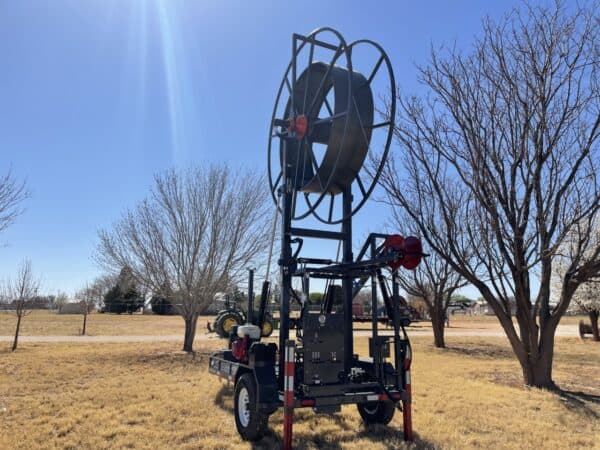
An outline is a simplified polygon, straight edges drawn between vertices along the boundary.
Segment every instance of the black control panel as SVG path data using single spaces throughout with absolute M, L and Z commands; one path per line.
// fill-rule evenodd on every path
M 330 313 L 330 314 L 306 311 L 303 318 L 303 329 L 304 383 L 310 385 L 338 383 L 340 379 L 340 374 L 343 370 L 344 354 L 344 321 L 343 314 Z

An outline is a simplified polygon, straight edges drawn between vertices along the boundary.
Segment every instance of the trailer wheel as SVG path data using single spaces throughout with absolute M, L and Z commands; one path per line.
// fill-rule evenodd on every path
M 380 424 L 387 425 L 393 418 L 395 411 L 395 404 L 391 401 L 374 401 L 357 404 L 357 408 L 365 424 L 369 425 L 374 424 Z
M 236 325 L 242 325 L 243 321 L 238 313 L 232 312 L 225 312 L 218 316 L 215 322 L 215 329 L 218 335 L 222 338 L 228 338 L 231 332 L 232 327 Z
M 262 326 L 261 332 L 261 336 L 263 337 L 267 337 L 271 335 L 273 331 L 273 325 L 271 321 L 267 319 L 268 320 L 265 320 Z
M 267 429 L 268 423 L 268 415 L 258 412 L 257 391 L 253 374 L 247 373 L 241 376 L 236 383 L 234 397 L 234 412 L 237 431 L 244 440 L 253 441 L 260 440 L 264 435 Z

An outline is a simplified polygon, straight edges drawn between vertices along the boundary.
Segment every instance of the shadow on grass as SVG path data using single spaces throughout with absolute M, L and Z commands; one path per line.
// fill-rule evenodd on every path
M 13 352 L 12 347 L 12 341 L 10 342 L 0 342 L 0 355 L 14 355 L 26 353 L 30 353 L 32 349 L 34 349 L 39 346 L 39 344 L 26 342 L 20 343 L 17 348 Z M 5 346 L 1 344 L 7 344 Z
M 311 433 L 302 432 L 294 433 L 294 437 L 298 442 L 296 448 L 301 449 L 313 448 L 337 450 L 346 447 L 346 444 L 351 443 L 358 439 L 368 440 L 373 444 L 377 444 L 387 449 L 403 449 L 407 448 L 425 450 L 434 450 L 441 447 L 429 441 L 420 438 L 418 433 L 414 433 L 414 442 L 403 442 L 403 432 L 394 428 L 381 425 L 373 425 L 375 426 L 362 427 L 358 430 L 343 434 L 332 438 L 318 433 L 318 431 Z
M 294 439 L 297 443 L 294 448 L 301 449 L 314 448 L 335 450 L 345 448 L 348 444 L 360 439 L 364 439 L 369 441 L 373 444 L 378 444 L 384 448 L 389 449 L 401 449 L 408 448 L 426 450 L 434 450 L 441 447 L 429 441 L 420 438 L 418 433 L 414 433 L 414 442 L 405 442 L 402 431 L 381 425 L 377 425 L 353 431 L 333 438 L 328 438 L 324 435 L 317 432 L 313 433 L 300 432 L 294 433 Z M 257 449 L 276 448 L 281 448 L 282 442 L 280 437 L 276 436 L 275 439 L 265 444 L 274 446 L 264 446 L 262 442 L 252 447 Z
M 257 442 L 251 443 L 251 448 L 254 449 L 259 450 L 282 449 L 282 444 L 281 437 L 275 432 L 271 426 L 270 426 L 264 436 L 261 440 Z
M 390 427 L 379 425 L 366 427 L 362 426 L 356 431 L 346 418 L 338 414 L 326 417 L 339 427 L 342 433 L 333 437 L 326 434 L 320 434 L 317 429 L 310 432 L 298 431 L 294 433 L 295 444 L 294 448 L 301 449 L 315 448 L 337 450 L 358 439 L 365 439 L 383 446 L 387 449 L 399 449 L 410 448 L 428 450 L 433 450 L 441 447 L 423 439 L 416 433 L 414 443 L 403 442 L 403 431 Z M 282 421 L 280 417 L 271 417 L 268 431 L 260 441 L 252 444 L 252 448 L 257 450 L 278 449 L 282 447 L 281 435 L 274 430 L 282 429 Z M 233 387 L 229 385 L 222 385 L 215 397 L 214 404 L 228 413 L 233 414 Z M 303 410 L 296 418 L 297 422 L 309 419 Z
M 448 346 L 444 349 L 440 349 L 441 351 L 445 351 L 449 353 L 454 353 L 478 358 L 493 359 L 514 359 L 515 357 L 513 352 L 510 348 L 506 348 L 490 345 L 484 345 L 471 344 L 467 345 L 456 345 Z
M 583 413 L 583 414 L 595 419 L 600 419 L 600 395 L 589 394 L 581 391 L 570 391 L 557 388 L 555 392 L 563 401 L 567 408 L 574 411 Z
M 233 386 L 228 384 L 223 384 L 215 396 L 214 404 L 225 411 L 232 414 L 234 413 L 233 404 Z
M 449 326 L 445 326 L 444 329 L 445 331 L 449 330 L 456 331 L 469 330 L 467 331 L 478 330 L 490 330 L 490 328 L 488 327 L 475 327 L 469 326 L 467 327 L 463 326 L 459 326 L 451 325 Z
M 344 448 L 347 444 L 359 439 L 364 439 L 368 440 L 373 444 L 378 444 L 387 449 L 401 449 L 436 450 L 442 447 L 429 441 L 421 439 L 415 432 L 415 438 L 413 443 L 402 441 L 402 432 L 385 426 L 375 426 L 327 439 L 326 436 L 322 435 L 317 431 L 313 433 L 297 432 L 293 433 L 295 448 L 300 450 L 317 448 L 321 449 L 336 450 Z M 255 450 L 280 449 L 282 448 L 281 436 L 274 431 L 273 428 L 269 428 L 266 435 L 258 442 L 251 444 L 251 448 Z
M 141 351 L 133 346 L 131 351 L 116 355 L 107 355 L 104 359 L 118 362 L 126 366 L 130 366 L 136 364 L 143 366 L 151 366 L 159 369 L 172 370 L 173 366 L 188 367 L 201 367 L 208 368 L 207 364 L 211 351 L 206 351 L 202 350 L 194 352 L 186 352 L 176 349 L 166 349 L 147 351 Z

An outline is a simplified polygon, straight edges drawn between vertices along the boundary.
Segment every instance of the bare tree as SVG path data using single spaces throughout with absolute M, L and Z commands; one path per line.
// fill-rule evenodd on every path
M 400 285 L 406 292 L 410 296 L 421 298 L 426 306 L 432 325 L 435 347 L 445 348 L 444 325 L 446 320 L 448 307 L 455 291 L 467 284 L 459 273 L 454 270 L 447 260 L 434 253 L 422 261 L 418 268 L 412 271 L 398 271 L 397 279 Z
M 118 282 L 118 275 L 115 273 L 106 273 L 95 278 L 92 285 L 98 294 L 100 296 L 98 300 L 97 307 L 100 308 L 104 304 L 105 296 Z
M 99 277 L 91 284 L 87 284 L 80 290 L 76 293 L 75 297 L 78 301 L 81 313 L 83 316 L 83 321 L 81 335 L 85 335 L 86 333 L 88 315 L 101 303 L 105 290 L 105 280 L 103 277 Z
M 3 294 L 4 300 L 10 303 L 17 318 L 15 333 L 12 347 L 12 351 L 17 350 L 18 341 L 22 319 L 26 316 L 31 313 L 30 305 L 33 299 L 37 296 L 39 288 L 40 282 L 34 277 L 30 260 L 26 260 L 19 266 L 15 279 L 8 279 L 3 288 Z
M 400 98 L 400 114 L 395 134 L 405 158 L 391 165 L 382 180 L 391 203 L 403 207 L 420 230 L 428 245 L 479 291 L 495 312 L 521 365 L 525 384 L 553 389 L 552 370 L 555 331 L 578 286 L 600 272 L 600 247 L 591 237 L 589 225 L 599 216 L 600 202 L 598 165 L 600 161 L 598 142 L 600 128 L 599 81 L 600 70 L 598 9 L 581 9 L 569 14 L 559 2 L 550 7 L 525 7 L 523 11 L 515 10 L 499 24 L 485 19 L 482 36 L 475 41 L 473 53 L 466 55 L 454 49 L 432 52 L 430 65 L 420 69 L 420 80 L 429 93 L 427 98 Z M 552 267 L 565 238 L 579 229 L 569 265 L 562 280 L 556 307 L 550 305 Z M 512 320 L 509 299 L 515 297 L 518 332 Z
M 54 306 L 53 304 L 54 309 L 60 311 L 63 306 L 68 303 L 68 296 L 66 293 L 59 290 L 56 295 L 55 297 Z
M 22 210 L 18 207 L 28 194 L 26 188 L 25 182 L 20 182 L 15 179 L 10 170 L 5 176 L 0 176 L 0 232 L 4 231 L 7 227 L 11 225 L 22 212 Z
M 192 351 L 198 316 L 213 300 L 217 292 L 226 291 L 228 285 L 240 281 L 251 262 L 257 264 L 264 261 L 269 236 L 268 230 L 272 215 L 264 180 L 250 172 L 235 171 L 222 165 L 189 170 L 183 173 L 172 171 L 156 176 L 154 186 L 149 197 L 124 215 L 111 231 L 102 230 L 96 258 L 104 266 L 114 271 L 126 266 L 130 267 L 136 280 L 154 293 L 174 300 L 185 322 L 184 351 Z

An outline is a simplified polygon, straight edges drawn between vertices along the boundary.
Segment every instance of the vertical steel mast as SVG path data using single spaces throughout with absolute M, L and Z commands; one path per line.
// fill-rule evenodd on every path
M 276 207 L 276 214 L 281 214 L 279 271 L 279 344 L 262 340 L 261 329 L 269 285 L 267 279 L 263 284 L 258 315 L 249 314 L 247 323 L 232 330 L 228 349 L 210 355 L 210 372 L 235 382 L 234 405 L 236 426 L 243 439 L 255 441 L 265 435 L 269 414 L 284 406 L 283 448 L 292 447 L 292 428 L 295 408 L 312 407 L 317 413 L 334 414 L 345 404 L 355 404 L 365 424 L 390 424 L 397 405 L 402 402 L 404 414 L 404 439 L 412 439 L 410 407 L 410 343 L 404 329 L 408 316 L 402 312 L 395 271 L 401 267 L 414 270 L 423 255 L 419 238 L 372 233 L 356 257 L 353 253 L 353 217 L 363 206 L 375 187 L 386 161 L 393 133 L 395 112 L 395 83 L 390 61 L 383 49 L 374 41 L 360 40 L 348 44 L 338 31 L 323 27 L 306 36 L 292 35 L 292 57 L 280 85 L 270 123 L 268 153 L 269 185 Z M 355 353 L 353 338 L 353 297 L 371 280 L 371 333 L 368 358 Z M 338 253 L 334 259 L 301 255 L 303 239 L 329 240 L 338 243 Z M 324 281 L 325 291 L 320 302 L 312 303 L 309 299 L 312 278 Z M 393 334 L 377 331 L 380 319 L 393 325 Z M 362 71 L 352 64 L 358 49 L 361 61 L 370 61 Z M 293 277 L 302 282 L 302 296 L 293 290 Z M 379 317 L 379 298 L 384 300 L 386 316 Z M 307 217 L 313 219 L 307 228 L 296 224 Z M 291 305 L 291 301 L 299 303 L 299 315 Z M 250 294 L 247 307 L 252 308 L 254 297 Z M 300 54 L 303 65 L 299 74 L 297 69 Z M 377 118 L 380 111 L 386 111 L 385 117 Z
M 291 243 L 292 193 L 293 192 L 290 174 L 290 167 L 287 163 L 288 159 L 288 146 L 284 141 L 282 160 L 282 167 L 283 181 L 279 191 L 278 195 L 282 197 L 281 206 L 282 210 L 281 241 L 281 251 L 279 260 L 281 285 L 280 294 L 280 314 L 279 355 L 279 370 L 278 385 L 280 390 L 283 390 L 283 375 L 282 377 L 285 356 L 283 350 L 289 337 L 290 296 L 292 288 L 291 258 L 292 260 Z

